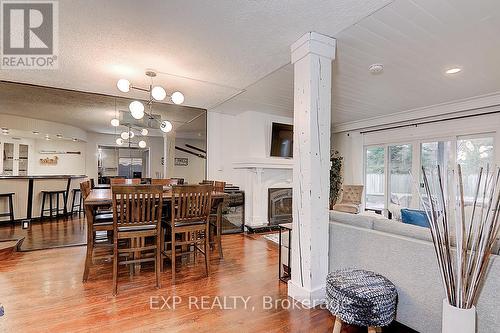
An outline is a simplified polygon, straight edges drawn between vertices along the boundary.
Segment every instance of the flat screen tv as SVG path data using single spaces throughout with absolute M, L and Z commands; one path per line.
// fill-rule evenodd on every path
M 271 147 L 271 151 L 270 156 L 275 157 L 293 158 L 293 127 L 292 125 L 277 123 L 273 123 L 272 126 Z

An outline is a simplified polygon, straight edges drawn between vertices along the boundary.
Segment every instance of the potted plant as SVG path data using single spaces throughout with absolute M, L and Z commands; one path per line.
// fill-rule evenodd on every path
M 343 181 L 341 172 L 343 160 L 343 158 L 338 151 L 334 150 L 330 156 L 331 165 L 330 172 L 330 209 L 332 209 L 334 204 L 336 203 L 339 197 L 341 190 L 342 183 Z

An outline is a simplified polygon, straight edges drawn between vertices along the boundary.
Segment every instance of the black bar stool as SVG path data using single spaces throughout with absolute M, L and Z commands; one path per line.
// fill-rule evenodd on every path
M 54 191 L 42 191 L 42 201 L 40 218 L 41 220 L 46 217 L 54 218 L 53 213 L 55 210 L 55 217 L 67 214 L 66 207 L 66 190 L 56 190 Z M 60 214 L 59 195 L 62 195 L 63 199 L 63 206 L 62 209 L 64 213 Z M 47 196 L 49 197 L 49 209 L 45 209 L 45 204 Z M 56 201 L 56 206 L 54 209 L 53 201 L 54 197 Z M 44 216 L 44 212 L 48 211 L 50 216 Z
M 0 214 L 0 218 L 1 217 L 9 216 L 9 220 L 14 226 L 15 224 L 14 212 L 13 205 L 13 197 L 15 193 L 0 193 L 0 198 L 8 198 L 9 212 L 3 213 Z
M 72 200 L 71 211 L 71 215 L 75 213 L 75 208 L 77 208 L 77 212 L 79 216 L 80 216 L 83 206 L 83 199 L 81 195 L 81 191 L 79 188 L 76 188 L 72 189 Z M 79 199 L 77 203 L 75 203 L 75 200 L 78 195 L 78 197 Z

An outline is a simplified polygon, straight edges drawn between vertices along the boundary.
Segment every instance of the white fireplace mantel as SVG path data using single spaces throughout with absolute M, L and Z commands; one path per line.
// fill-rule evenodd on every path
M 244 181 L 242 185 L 245 192 L 245 223 L 250 226 L 254 226 L 267 224 L 268 220 L 268 207 L 267 203 L 268 197 L 268 189 L 280 187 L 292 187 L 293 169 L 293 160 L 282 158 L 253 158 L 246 160 L 238 161 L 233 163 L 233 168 L 239 170 L 243 177 Z
M 238 169 L 293 169 L 293 159 L 283 158 L 273 158 L 260 158 L 248 160 L 238 161 L 233 163 L 233 168 Z

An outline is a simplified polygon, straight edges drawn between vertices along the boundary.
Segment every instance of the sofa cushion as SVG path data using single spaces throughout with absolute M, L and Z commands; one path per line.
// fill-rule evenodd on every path
M 378 231 L 385 232 L 393 234 L 427 241 L 432 242 L 432 237 L 429 229 L 418 226 L 403 223 L 398 221 L 386 219 L 378 219 L 373 222 L 373 229 Z
M 335 211 L 330 211 L 330 221 L 333 221 L 341 223 L 364 228 L 371 229 L 373 228 L 373 222 L 376 218 L 369 216 L 354 214 L 347 213 Z

